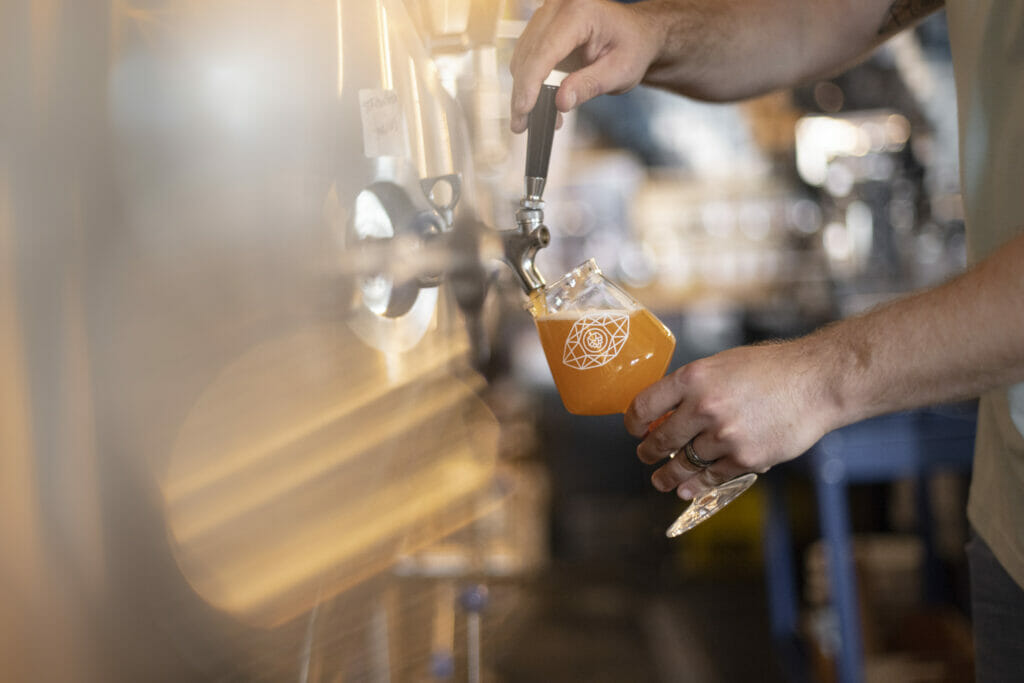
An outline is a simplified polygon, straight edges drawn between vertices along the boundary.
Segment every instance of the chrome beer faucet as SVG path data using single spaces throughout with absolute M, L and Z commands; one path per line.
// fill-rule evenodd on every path
M 542 196 L 546 183 L 557 113 L 554 100 L 559 87 L 546 82 L 542 87 L 536 104 L 529 116 L 528 122 L 526 166 L 523 196 L 516 214 L 517 229 L 502 232 L 505 259 L 519 277 L 525 290 L 528 294 L 544 287 L 545 282 L 536 267 L 535 258 L 538 251 L 550 243 L 550 231 L 544 223 Z

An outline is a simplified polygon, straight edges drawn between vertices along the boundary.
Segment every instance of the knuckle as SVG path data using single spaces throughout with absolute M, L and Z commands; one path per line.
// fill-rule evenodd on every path
M 694 371 L 693 367 L 695 363 L 689 363 L 679 367 L 670 374 L 670 378 L 677 387 L 681 387 L 685 386 L 689 383 Z
M 634 398 L 632 405 L 633 412 L 638 420 L 643 421 L 649 421 L 654 418 L 653 411 L 651 403 L 652 399 L 645 393 L 641 393 Z
M 695 381 L 703 381 L 708 373 L 708 364 L 706 358 L 700 358 L 690 363 L 689 366 L 691 375 Z
M 601 84 L 593 74 L 581 74 L 577 90 L 583 94 L 582 100 L 588 100 L 602 94 Z
M 620 63 L 615 63 L 612 68 L 612 77 L 614 82 L 622 84 L 614 89 L 613 94 L 619 94 L 624 93 L 632 89 L 640 84 L 642 79 L 642 73 L 639 77 L 629 63 L 624 62 Z
M 718 411 L 718 402 L 713 396 L 707 395 L 702 395 L 697 398 L 693 405 L 694 414 L 704 418 L 712 418 Z
M 763 466 L 761 458 L 758 457 L 758 454 L 751 449 L 741 449 L 736 451 L 732 458 L 734 463 L 745 471 L 754 471 Z
M 532 86 L 523 83 L 518 87 L 513 95 L 513 102 L 516 109 L 524 113 L 528 113 L 532 109 L 537 97 L 537 95 Z
M 712 428 L 708 430 L 708 437 L 710 442 L 718 452 L 730 453 L 734 453 L 740 450 L 738 443 L 734 438 L 732 430 L 726 427 L 721 427 L 717 429 Z
M 655 450 L 662 452 L 668 452 L 674 450 L 675 446 L 674 442 L 674 438 L 663 430 L 655 430 L 648 438 L 648 440 Z
M 702 487 L 707 488 L 712 488 L 719 485 L 718 477 L 713 469 L 709 468 L 704 470 L 698 475 L 697 479 Z
M 682 366 L 672 373 L 672 377 L 677 384 L 682 387 L 694 388 L 702 384 L 707 373 L 703 360 L 697 360 Z

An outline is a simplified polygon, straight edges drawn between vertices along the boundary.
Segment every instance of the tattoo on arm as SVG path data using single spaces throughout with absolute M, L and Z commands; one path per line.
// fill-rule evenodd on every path
M 889 8 L 878 32 L 878 36 L 886 36 L 897 32 L 944 5 L 944 0 L 895 0 Z

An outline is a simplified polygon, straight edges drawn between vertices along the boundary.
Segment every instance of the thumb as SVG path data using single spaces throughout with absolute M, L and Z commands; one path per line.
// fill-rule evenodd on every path
M 611 93 L 621 93 L 630 90 L 639 83 L 639 78 L 631 79 L 623 75 L 621 67 L 612 59 L 604 57 L 570 74 L 563 80 L 556 98 L 556 107 L 563 112 L 567 112 L 600 95 Z

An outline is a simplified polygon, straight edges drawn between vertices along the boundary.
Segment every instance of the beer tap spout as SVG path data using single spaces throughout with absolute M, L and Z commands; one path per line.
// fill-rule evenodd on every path
M 527 294 L 543 287 L 546 283 L 536 267 L 536 254 L 550 243 L 550 231 L 544 223 L 543 202 L 528 202 L 525 198 L 516 214 L 517 228 L 502 232 L 505 259 L 519 277 L 522 285 Z

